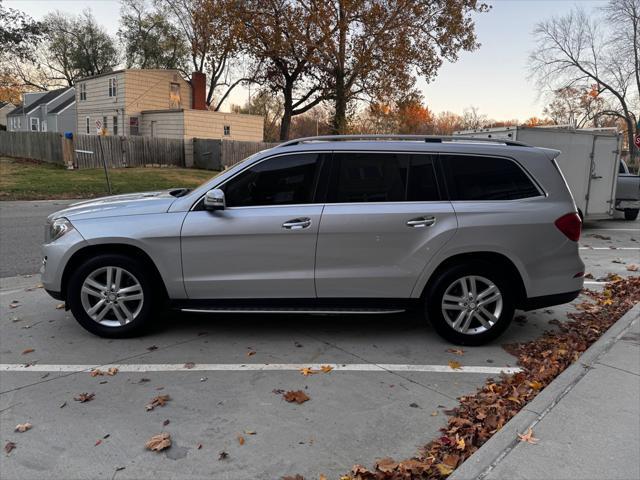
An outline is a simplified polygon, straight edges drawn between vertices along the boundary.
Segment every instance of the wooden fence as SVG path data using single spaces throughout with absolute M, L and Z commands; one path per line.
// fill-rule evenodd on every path
M 134 136 L 127 137 L 113 136 L 75 135 L 76 164 L 78 168 L 98 168 L 103 166 L 103 157 L 107 162 L 107 166 L 111 168 L 128 167 L 159 166 L 176 166 L 181 167 L 185 166 L 184 151 L 184 141 L 180 139 Z
M 54 132 L 14 132 L 0 131 L 0 155 L 37 160 L 52 163 L 63 164 L 62 134 Z
M 221 153 L 221 163 L 223 167 L 227 168 L 262 150 L 275 147 L 279 143 L 260 142 L 248 141 L 226 140 L 222 140 Z

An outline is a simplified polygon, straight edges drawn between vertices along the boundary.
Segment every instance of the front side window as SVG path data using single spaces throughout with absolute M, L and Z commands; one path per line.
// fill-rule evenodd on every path
M 81 101 L 83 101 L 87 99 L 86 87 L 86 83 L 81 83 L 79 86 L 79 96 Z
M 33 131 L 38 131 L 39 129 L 39 119 L 37 118 L 31 117 L 30 120 L 30 130 Z
M 442 155 L 441 157 L 446 173 L 449 190 L 450 200 L 511 200 L 539 196 L 539 191 L 524 171 L 514 161 L 504 158 L 464 155 Z
M 314 198 L 320 168 L 324 154 L 314 153 L 306 153 L 304 154 L 284 155 L 268 159 L 245 170 L 222 187 L 225 194 L 226 205 L 230 207 L 269 206 L 312 203 Z

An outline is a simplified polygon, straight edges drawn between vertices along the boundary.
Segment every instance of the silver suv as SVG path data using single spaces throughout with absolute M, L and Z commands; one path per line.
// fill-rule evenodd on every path
M 115 196 L 77 203 L 48 217 L 41 282 L 54 298 L 63 300 L 81 325 L 92 333 L 109 338 L 134 335 L 151 326 L 162 307 L 205 313 L 386 314 L 415 308 L 424 312 L 438 333 L 455 344 L 478 345 L 495 338 L 508 327 L 516 308 L 526 310 L 569 302 L 577 296 L 583 285 L 584 264 L 577 253 L 581 222 L 568 187 L 554 159 L 560 152 L 502 140 L 413 136 L 340 136 L 297 139 L 256 154 L 197 188 Z

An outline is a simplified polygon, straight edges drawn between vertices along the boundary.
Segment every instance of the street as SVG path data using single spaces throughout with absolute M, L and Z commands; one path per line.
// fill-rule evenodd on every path
M 299 473 L 307 478 L 337 478 L 357 463 L 370 466 L 381 457 L 410 458 L 420 446 L 437 436 L 446 419 L 444 411 L 457 404 L 457 397 L 471 392 L 502 370 L 514 371 L 514 359 L 501 345 L 533 339 L 552 327 L 550 320 L 564 321 L 571 305 L 517 314 L 511 328 L 495 343 L 481 347 L 465 347 L 463 355 L 446 351 L 452 348 L 416 315 L 368 316 L 187 315 L 169 311 L 150 335 L 137 339 L 105 340 L 91 335 L 38 286 L 39 248 L 46 214 L 63 207 L 61 202 L 1 202 L 0 209 L 2 245 L 0 299 L 0 442 L 15 442 L 15 450 L 0 457 L 3 478 L 206 478 L 225 479 L 248 478 L 271 479 Z M 640 263 L 640 233 L 638 223 L 612 220 L 587 223 L 581 241 L 581 255 L 591 276 L 586 282 L 586 288 L 600 289 L 607 274 L 631 275 L 626 266 Z M 145 450 L 144 442 L 161 431 L 170 433 L 174 445 L 160 454 Z M 282 391 L 303 390 L 311 400 L 301 404 L 285 402 Z M 171 396 L 167 403 L 146 412 L 145 405 L 162 393 Z M 298 368 L 330 365 L 333 370 L 304 376 Z M 89 368 L 105 370 L 113 365 L 120 370 L 114 375 L 90 376 Z M 27 433 L 14 432 L 15 425 L 30 422 L 34 427 Z M 94 399 L 83 403 L 73 399 L 82 393 L 95 393 Z M 450 361 L 460 362 L 462 369 L 450 368 Z

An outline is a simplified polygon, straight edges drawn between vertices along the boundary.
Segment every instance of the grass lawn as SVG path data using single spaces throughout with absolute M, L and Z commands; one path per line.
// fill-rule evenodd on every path
M 61 166 L 38 162 L 0 157 L 0 200 L 31 200 L 98 197 L 107 195 L 106 183 L 103 169 L 90 169 L 68 170 Z M 114 194 L 180 187 L 192 188 L 215 176 L 218 172 L 196 169 L 148 167 L 150 168 L 130 168 L 110 169 L 109 173 Z

